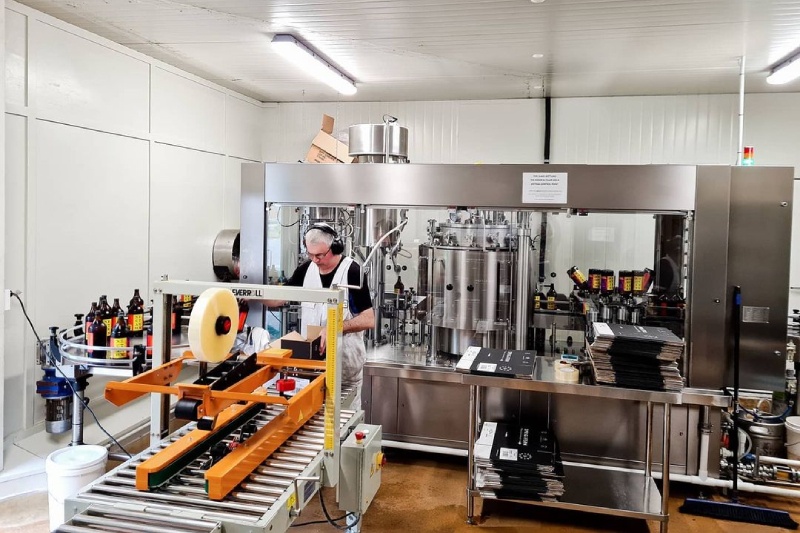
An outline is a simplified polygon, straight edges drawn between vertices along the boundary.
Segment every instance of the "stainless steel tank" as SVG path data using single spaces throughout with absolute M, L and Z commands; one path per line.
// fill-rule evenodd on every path
M 513 270 L 517 253 L 509 247 L 512 227 L 504 224 L 495 225 L 447 223 L 439 225 L 439 230 L 429 244 L 420 246 L 420 268 L 426 267 L 429 279 L 419 283 L 420 289 L 424 289 L 428 297 L 428 320 L 431 326 L 433 348 L 438 352 L 460 356 L 469 345 L 497 348 L 509 348 L 514 343 L 512 338 L 514 281 Z
M 393 123 L 388 124 L 361 124 L 350 126 L 349 131 L 349 156 L 357 158 L 358 163 L 408 163 L 408 129 Z
M 215 274 L 219 280 L 226 281 L 238 280 L 239 276 L 240 232 L 238 229 L 227 229 L 219 232 L 215 239 L 212 249 L 212 266 Z

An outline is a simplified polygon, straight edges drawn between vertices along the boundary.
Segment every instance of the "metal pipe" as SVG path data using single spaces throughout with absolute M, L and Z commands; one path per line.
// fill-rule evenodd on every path
M 520 350 L 526 349 L 526 345 L 528 326 L 528 312 L 530 300 L 530 262 L 531 258 L 530 241 L 531 232 L 529 224 L 530 217 L 528 213 L 518 213 L 518 236 L 517 247 L 516 282 L 515 329 L 515 349 Z
M 83 439 L 84 409 L 84 400 L 85 394 L 83 390 L 74 390 L 72 422 L 72 437 L 71 446 L 76 446 L 84 444 Z
M 76 522 L 100 526 L 106 528 L 113 528 L 112 530 L 120 527 L 119 520 L 115 518 L 108 518 L 96 516 L 82 515 L 75 515 L 72 519 L 73 523 Z M 124 525 L 125 531 L 136 531 L 146 533 L 161 533 L 165 530 L 163 526 L 155 525 L 137 524 L 127 520 Z M 179 529 L 170 526 L 169 531 L 175 533 L 192 533 L 198 530 Z
M 94 515 L 101 515 L 110 514 L 116 517 L 124 517 L 145 520 L 157 520 L 162 523 L 168 523 L 192 527 L 197 527 L 210 528 L 217 525 L 218 521 L 210 521 L 176 517 L 164 514 L 145 513 L 145 512 L 126 510 L 113 507 L 96 506 L 88 510 Z
M 701 411 L 703 421 L 701 426 L 700 455 L 700 462 L 698 470 L 698 476 L 703 479 L 708 478 L 708 453 L 711 429 L 709 414 L 709 408 L 706 406 L 702 406 Z
M 752 483 L 739 480 L 737 484 L 739 490 L 763 494 L 775 495 L 796 498 L 800 498 L 800 490 L 785 489 L 763 485 L 757 485 Z M 668 478 L 673 481 L 698 485 L 732 489 L 733 485 L 732 480 L 722 480 L 715 478 L 708 478 L 702 479 L 698 476 L 692 476 L 681 474 L 670 474 Z M 657 479 L 662 478 L 661 473 L 655 471 L 652 476 Z
M 651 476 L 652 470 L 652 428 L 653 406 L 652 402 L 647 402 L 646 415 L 646 430 L 645 447 L 646 445 L 645 454 L 645 476 L 647 477 Z
M 416 451 L 449 455 L 453 456 L 466 457 L 469 455 L 469 451 L 455 448 L 411 443 L 387 440 L 383 440 L 382 443 L 383 447 Z
M 800 460 L 795 460 L 787 459 L 765 456 L 759 456 L 757 460 L 761 463 L 775 464 L 795 467 L 800 468 Z
M 203 509 L 198 511 L 201 511 L 203 519 L 216 519 L 240 521 L 256 521 L 261 516 L 261 512 L 257 515 L 252 514 L 232 513 L 217 511 L 210 511 Z M 175 505 L 171 504 L 149 501 L 134 500 L 136 505 L 141 507 L 146 511 L 154 510 L 170 513 L 175 513 Z M 120 499 L 115 497 L 93 493 L 82 493 L 80 497 L 83 500 L 116 506 L 120 505 Z
M 665 516 L 669 515 L 669 491 L 670 469 L 670 455 L 671 433 L 671 405 L 666 402 L 663 406 L 664 412 L 662 462 L 662 477 L 663 481 L 662 488 L 661 514 Z M 667 533 L 668 522 L 661 522 L 661 533 Z
M 744 115 L 745 76 L 745 56 L 743 55 L 740 59 L 740 67 L 739 108 L 738 123 L 739 127 L 737 161 L 738 166 L 742 166 L 743 154 L 743 148 L 744 144 L 743 139 Z
M 246 505 L 235 502 L 227 501 L 217 501 L 187 496 L 183 496 L 159 492 L 148 492 L 144 493 L 134 489 L 109 486 L 100 484 L 93 487 L 92 490 L 108 494 L 112 494 L 137 498 L 145 498 L 148 500 L 160 500 L 165 502 L 178 503 L 183 503 L 200 506 L 206 508 L 214 508 L 226 510 L 234 510 L 252 513 L 266 513 L 270 507 Z

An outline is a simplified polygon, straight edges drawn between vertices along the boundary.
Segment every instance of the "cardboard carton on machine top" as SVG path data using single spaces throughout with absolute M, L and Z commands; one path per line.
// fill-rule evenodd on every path
M 352 163 L 355 158 L 349 156 L 349 149 L 347 145 L 339 141 L 332 136 L 334 123 L 334 118 L 327 115 L 323 115 L 321 130 L 317 133 L 307 154 L 305 160 L 308 163 Z
M 326 328 L 318 326 L 307 326 L 308 338 L 303 337 L 300 333 L 293 331 L 288 333 L 273 343 L 272 346 L 276 348 L 288 349 L 292 351 L 292 358 L 302 359 L 323 360 L 326 358 L 319 353 L 322 332 Z

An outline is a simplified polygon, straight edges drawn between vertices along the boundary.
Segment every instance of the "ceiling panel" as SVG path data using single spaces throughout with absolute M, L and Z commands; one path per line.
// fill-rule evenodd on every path
M 25 0 L 21 3 L 263 101 L 478 99 L 482 98 L 523 98 L 539 96 L 585 96 L 738 92 L 739 57 L 746 54 L 747 86 L 750 91 L 799 91 L 800 82 L 774 88 L 763 82 L 770 67 L 800 46 L 800 0 L 547 0 L 537 5 L 527 0 L 282 0 Z M 275 33 L 291 33 L 311 44 L 358 81 L 358 94 L 344 98 L 308 77 L 271 51 L 269 44 Z

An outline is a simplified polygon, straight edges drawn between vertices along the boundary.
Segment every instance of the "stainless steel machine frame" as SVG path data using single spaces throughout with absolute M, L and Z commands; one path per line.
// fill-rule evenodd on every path
M 242 281 L 261 284 L 265 278 L 266 208 L 270 205 L 357 206 L 360 211 L 375 208 L 467 206 L 487 210 L 625 212 L 683 215 L 689 222 L 688 301 L 686 317 L 687 347 L 685 374 L 688 386 L 717 389 L 731 382 L 727 340 L 729 285 L 741 285 L 745 306 L 753 308 L 753 317 L 768 317 L 769 322 L 747 322 L 742 329 L 742 387 L 782 391 L 786 326 L 793 170 L 788 168 L 669 165 L 624 166 L 558 165 L 350 165 L 244 164 L 242 175 L 241 231 Z M 364 393 L 367 422 L 383 423 L 385 439 L 467 448 L 464 430 L 429 438 L 437 432 L 436 420 L 445 416 L 425 407 L 456 394 L 452 383 L 438 381 L 436 374 L 443 369 L 424 363 L 416 369 L 428 371 L 423 381 L 405 377 L 411 366 L 400 357 L 393 362 L 366 363 Z M 608 450 L 601 430 L 596 437 L 579 431 L 589 418 L 606 420 L 605 428 L 642 423 L 646 406 L 600 398 L 589 406 L 574 398 L 560 397 L 548 403 L 548 416 L 559 416 L 563 448 L 587 459 L 601 454 L 600 460 L 632 460 L 641 465 L 641 442 L 619 443 L 619 450 Z M 681 472 L 696 473 L 699 409 L 675 409 L 672 414 L 672 463 Z M 565 174 L 568 179 L 565 202 L 524 201 L 525 174 Z M 445 402 L 453 428 L 467 428 L 468 408 L 460 402 Z M 395 421 L 405 418 L 418 434 L 391 433 L 386 404 L 396 403 Z M 541 410 L 542 400 L 535 393 L 518 395 L 515 413 L 522 405 Z M 517 317 L 512 338 L 525 339 L 518 329 L 527 325 Z M 251 308 L 253 323 L 263 323 L 263 311 Z M 712 457 L 718 439 L 712 434 Z M 381 397 L 394 389 L 398 396 Z M 402 389 L 417 389 L 403 397 Z M 371 382 L 380 377 L 380 389 Z M 394 379 L 394 387 L 385 388 Z

